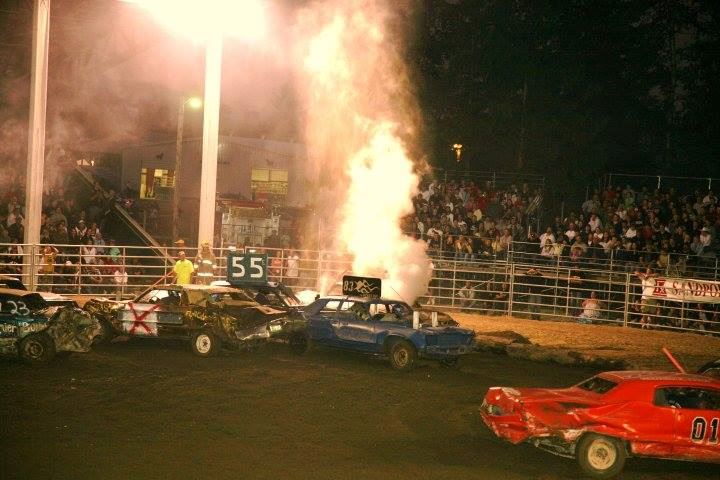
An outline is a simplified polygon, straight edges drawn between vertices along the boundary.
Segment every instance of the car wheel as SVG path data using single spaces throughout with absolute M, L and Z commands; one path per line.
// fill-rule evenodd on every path
M 621 442 L 614 438 L 595 434 L 587 434 L 581 438 L 577 448 L 577 460 L 582 470 L 587 474 L 597 479 L 608 479 L 617 476 L 623 469 L 627 455 L 624 447 Z
M 44 333 L 29 334 L 21 340 L 19 344 L 19 354 L 21 359 L 25 362 L 31 364 L 35 364 L 46 363 L 52 360 L 55 355 L 55 346 L 53 341 L 49 336 Z
M 459 362 L 459 357 L 457 356 L 453 356 L 455 357 L 450 357 L 441 359 L 440 361 L 440 365 L 445 368 L 454 368 L 458 366 Z
M 215 355 L 219 349 L 219 342 L 216 336 L 209 332 L 204 330 L 195 333 L 191 338 L 191 348 L 194 354 L 203 357 L 210 357 Z
M 296 332 L 290 335 L 288 342 L 292 353 L 297 355 L 301 355 L 307 352 L 309 348 L 309 339 L 305 333 Z
M 404 340 L 394 341 L 390 346 L 389 353 L 391 366 L 396 370 L 405 371 L 411 370 L 414 366 L 417 356 L 416 348 L 409 342 Z

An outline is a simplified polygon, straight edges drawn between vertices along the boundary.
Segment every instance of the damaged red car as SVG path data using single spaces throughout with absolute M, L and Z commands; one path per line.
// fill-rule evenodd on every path
M 621 472 L 628 457 L 637 456 L 714 463 L 720 463 L 719 431 L 720 427 L 720 380 L 700 375 L 652 371 L 619 371 L 601 373 L 574 386 L 560 389 L 493 387 L 488 390 L 480 409 L 482 420 L 497 436 L 514 444 L 526 442 L 557 455 L 576 458 L 582 470 L 592 477 L 601 479 L 612 478 Z

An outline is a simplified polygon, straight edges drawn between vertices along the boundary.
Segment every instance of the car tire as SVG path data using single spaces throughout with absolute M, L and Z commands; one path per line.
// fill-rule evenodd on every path
M 205 330 L 201 330 L 192 335 L 190 345 L 194 354 L 201 357 L 210 357 L 216 355 L 219 350 L 219 341 L 213 333 Z
M 393 342 L 389 345 L 388 354 L 389 352 L 390 363 L 393 368 L 400 371 L 409 371 L 413 369 L 417 358 L 417 352 L 413 344 L 405 340 L 398 340 Z
M 307 334 L 300 332 L 296 332 L 291 334 L 288 340 L 291 352 L 297 355 L 301 355 L 306 353 L 309 349 L 310 342 Z
M 591 433 L 583 436 L 578 444 L 576 454 L 579 465 L 583 472 L 596 479 L 608 479 L 613 478 L 620 474 L 624 466 L 627 455 L 624 445 L 620 441 L 615 438 Z
M 455 356 L 453 357 L 449 357 L 441 359 L 440 362 L 441 367 L 450 369 L 451 368 L 456 368 L 459 364 L 459 356 Z
M 32 364 L 40 364 L 50 362 L 56 354 L 54 341 L 46 334 L 42 332 L 28 335 L 21 340 L 18 348 L 20 357 L 25 363 Z

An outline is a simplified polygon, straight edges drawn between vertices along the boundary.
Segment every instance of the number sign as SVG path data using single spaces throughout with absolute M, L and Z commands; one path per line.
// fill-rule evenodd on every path
M 381 297 L 381 279 L 378 278 L 350 276 L 343 276 L 343 295 L 349 295 L 367 297 Z
M 706 442 L 710 444 L 718 444 L 718 427 L 720 422 L 720 418 L 712 418 L 709 423 L 709 430 L 707 427 L 709 422 L 703 417 L 696 417 L 692 423 L 691 434 L 691 440 L 696 443 L 701 443 Z
M 263 283 L 267 282 L 267 254 L 247 253 L 236 252 L 228 255 L 227 264 L 227 281 L 232 284 Z

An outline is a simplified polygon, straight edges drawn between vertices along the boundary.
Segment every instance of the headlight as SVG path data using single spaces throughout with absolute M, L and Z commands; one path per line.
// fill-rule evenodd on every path
M 482 404 L 481 409 L 488 413 L 490 415 L 496 416 L 500 416 L 504 415 L 504 413 L 502 409 L 496 405 L 490 404 L 485 400 L 484 400 Z

